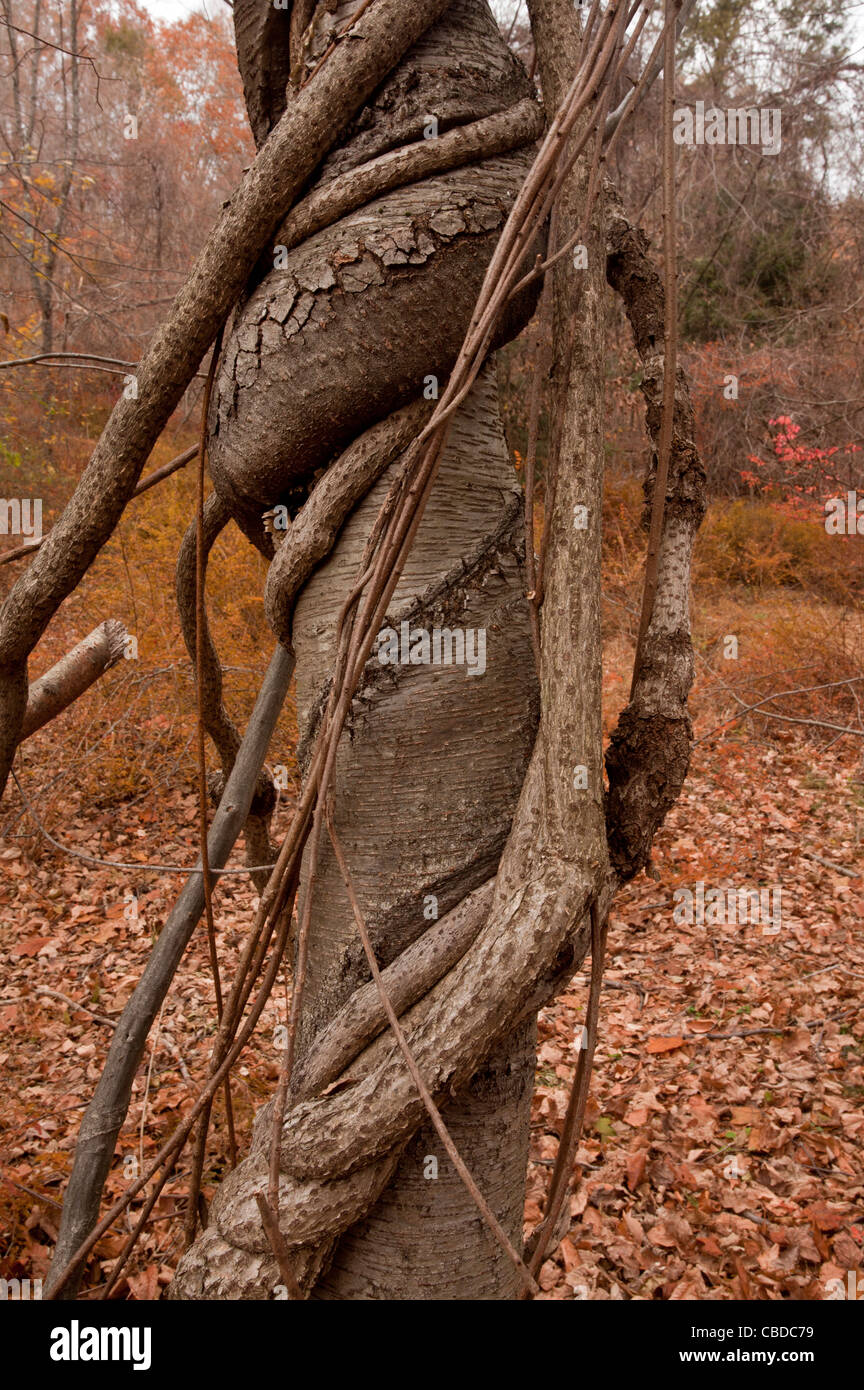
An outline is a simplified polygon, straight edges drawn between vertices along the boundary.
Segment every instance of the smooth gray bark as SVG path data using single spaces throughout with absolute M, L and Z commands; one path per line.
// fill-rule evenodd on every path
M 26 711 L 22 722 L 20 738 L 24 740 L 43 727 L 71 704 L 104 674 L 120 661 L 124 655 L 127 633 L 123 624 L 115 619 L 108 619 L 79 643 L 47 672 L 30 686 Z

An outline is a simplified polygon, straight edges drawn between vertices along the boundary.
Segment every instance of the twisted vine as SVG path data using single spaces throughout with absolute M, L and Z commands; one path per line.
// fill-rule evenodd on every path
M 539 731 L 494 882 L 486 921 L 459 960 L 400 1019 L 416 1066 L 436 1099 L 447 1099 L 449 1119 L 484 1065 L 490 1072 L 506 1050 L 511 1079 L 530 1048 L 530 1019 L 538 1006 L 568 977 L 586 952 L 590 917 L 601 921 L 620 879 L 642 864 L 656 827 L 682 782 L 690 752 L 686 711 L 688 627 L 680 596 L 699 508 L 673 509 L 665 522 L 657 601 L 629 706 L 613 749 L 629 738 L 628 758 L 609 759 L 613 807 L 609 818 L 616 862 L 610 865 L 604 799 L 598 759 L 600 731 L 587 725 L 582 713 L 600 709 L 594 686 L 597 652 L 596 573 L 599 567 L 599 525 L 575 548 L 561 528 L 571 528 L 574 509 L 589 503 L 599 515 L 601 468 L 588 453 L 557 478 L 540 679 L 544 692 Z M 286 1116 L 260 1112 L 248 1159 L 222 1184 L 212 1208 L 213 1221 L 182 1262 L 174 1282 L 173 1297 L 263 1297 L 279 1282 L 258 1202 L 264 1182 L 271 1124 L 279 1124 L 278 1218 L 284 1250 L 290 1251 L 300 1287 L 324 1287 L 323 1296 L 364 1296 L 363 1260 L 374 1256 L 380 1197 L 404 1185 L 406 1169 L 417 1166 L 424 1104 L 390 1036 L 379 1034 L 343 1073 L 332 1095 L 306 1095 L 296 1084 Z M 250 525 L 253 505 L 326 460 L 327 449 L 345 445 L 339 413 L 330 413 L 326 430 L 314 432 L 303 414 L 320 403 L 314 347 L 310 380 L 288 383 L 280 372 L 281 341 L 269 325 L 283 323 L 289 345 L 311 319 L 316 328 L 326 328 L 333 290 L 346 296 L 389 287 L 378 242 L 353 241 L 363 217 L 335 230 L 329 272 L 319 244 L 298 261 L 307 279 L 292 286 L 273 316 L 265 281 L 250 295 L 243 337 L 224 379 L 225 396 L 214 421 L 221 457 L 213 478 L 238 518 Z M 312 988 L 317 1008 L 306 1009 L 301 1050 L 312 1048 L 323 1019 L 341 1006 L 344 1011 L 361 981 L 350 953 L 325 940 L 324 963 Z M 386 389 L 377 380 L 384 363 L 370 354 L 376 386 L 351 352 L 339 358 L 346 398 L 365 410 L 382 399 L 400 405 L 407 392 L 402 356 Z M 268 402 L 298 427 L 280 442 L 251 458 L 264 419 L 255 396 L 235 389 L 251 370 L 266 372 Z M 370 673 L 361 686 L 362 702 L 336 791 L 350 800 L 353 773 L 363 769 L 362 739 L 382 698 Z M 279 630 L 281 641 L 294 640 L 300 656 L 304 631 L 328 629 L 315 615 L 315 589 L 326 585 L 339 603 L 338 551 L 299 600 L 291 634 Z M 581 345 L 602 338 L 599 302 L 607 245 L 601 223 L 591 229 L 596 256 L 593 276 L 581 296 Z M 381 952 L 410 948 L 402 902 L 382 911 L 380 894 L 370 895 L 366 907 L 377 917 Z M 567 712 L 573 682 L 562 681 L 558 665 L 569 639 L 591 668 L 574 717 Z M 603 404 L 575 382 L 580 352 L 571 353 L 564 389 L 595 419 Z M 336 909 L 327 863 L 321 863 L 304 890 L 323 899 L 323 916 Z M 406 612 L 435 615 L 447 578 L 415 597 Z M 299 683 L 301 715 L 313 720 L 324 706 L 320 686 Z M 416 231 L 394 239 L 402 257 L 433 255 Z M 476 838 L 456 877 L 462 896 L 480 865 Z M 425 335 L 431 358 L 447 350 L 446 324 Z M 573 797 L 573 767 L 587 771 L 590 795 Z M 681 439 L 673 440 L 673 490 L 682 486 Z M 343 256 L 351 269 L 347 284 L 327 282 Z M 453 228 L 458 243 L 470 221 L 439 223 L 444 242 Z M 596 189 L 596 171 L 576 178 L 576 194 Z M 417 284 L 405 286 L 404 313 L 416 309 Z M 518 610 L 527 649 L 524 666 L 532 666 L 524 605 Z M 672 725 L 683 732 L 668 745 L 659 736 Z M 490 388 L 488 373 L 477 380 L 475 399 Z M 672 668 L 663 653 L 677 650 L 684 659 Z M 465 18 L 469 5 L 454 5 L 447 16 Z M 562 215 L 562 241 L 567 242 L 567 213 Z M 312 318 L 326 298 L 324 320 Z M 311 624 L 304 613 L 305 603 L 314 615 Z

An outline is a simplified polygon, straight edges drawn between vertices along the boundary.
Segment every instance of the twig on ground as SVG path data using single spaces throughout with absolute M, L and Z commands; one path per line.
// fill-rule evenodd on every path
M 63 1002 L 72 1009 L 86 1013 L 101 1025 L 114 1029 L 118 1022 L 96 1012 L 82 1003 L 52 988 L 45 986 L 38 986 L 36 990 L 37 996 L 51 997 Z

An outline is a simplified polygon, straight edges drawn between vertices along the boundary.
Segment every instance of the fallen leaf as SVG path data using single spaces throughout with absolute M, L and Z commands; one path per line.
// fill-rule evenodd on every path
M 659 1036 L 649 1039 L 646 1045 L 646 1051 L 650 1054 L 658 1054 L 672 1051 L 686 1045 L 687 1041 L 684 1037 L 676 1036 L 666 1037 L 662 1036 Z

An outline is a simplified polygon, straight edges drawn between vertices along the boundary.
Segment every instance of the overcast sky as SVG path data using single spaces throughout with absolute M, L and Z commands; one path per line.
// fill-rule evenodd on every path
M 226 9 L 225 0 L 140 0 L 144 8 L 156 18 L 170 20 L 184 17 L 196 10 L 204 9 L 208 14 L 212 14 L 218 9 Z M 859 3 L 854 0 L 845 0 L 841 7 L 852 14 L 860 42 L 864 48 L 864 0 Z
M 224 8 L 224 0 L 198 0 L 198 2 L 183 0 L 141 0 L 142 5 L 154 18 L 170 20 L 184 17 L 194 10 L 204 9 L 207 13 L 212 14 L 218 6 Z

